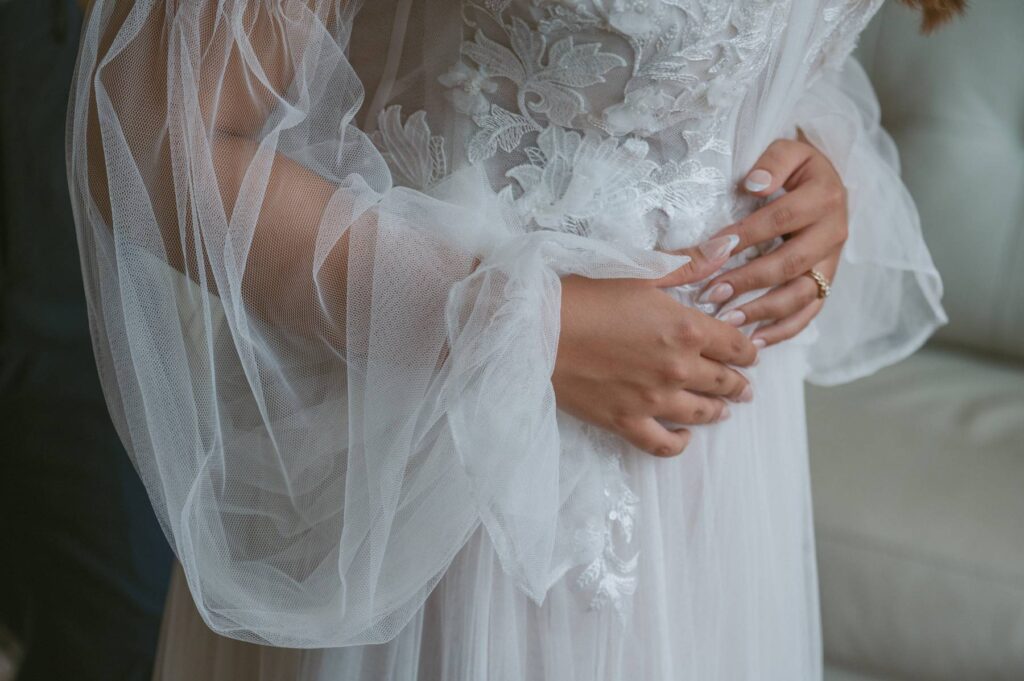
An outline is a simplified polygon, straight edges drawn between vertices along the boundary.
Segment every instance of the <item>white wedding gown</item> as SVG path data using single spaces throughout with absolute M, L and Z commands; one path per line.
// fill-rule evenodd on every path
M 102 0 L 97 0 L 88 18 L 69 118 L 69 168 L 99 367 L 112 412 L 187 578 L 174 588 L 163 636 L 158 678 L 350 681 L 788 681 L 820 678 L 821 656 L 802 381 L 839 382 L 862 375 L 909 354 L 942 320 L 939 285 L 867 80 L 848 54 L 880 0 L 365 0 Z M 749 372 L 756 396 L 724 423 L 700 428 L 684 456 L 659 461 L 556 410 L 550 379 L 559 331 L 560 275 L 658 278 L 681 263 L 660 250 L 693 245 L 757 207 L 736 188 L 766 146 L 798 128 L 833 161 L 850 190 L 851 230 L 832 296 L 814 325 L 792 342 L 768 349 Z M 683 305 L 695 305 L 692 288 L 674 291 Z

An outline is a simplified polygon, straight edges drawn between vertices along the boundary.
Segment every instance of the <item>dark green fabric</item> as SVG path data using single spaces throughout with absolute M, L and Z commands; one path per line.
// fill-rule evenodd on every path
M 18 681 L 149 679 L 172 557 L 140 483 L 110 422 L 93 361 L 74 227 L 67 192 L 64 149 L 66 105 L 82 16 L 72 0 L 0 0 L 0 618 L 23 642 L 26 654 Z

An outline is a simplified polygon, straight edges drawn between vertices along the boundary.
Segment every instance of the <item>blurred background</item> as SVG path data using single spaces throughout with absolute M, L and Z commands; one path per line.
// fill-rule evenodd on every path
M 888 2 L 861 39 L 858 55 L 879 93 L 883 124 L 899 144 L 904 179 L 918 203 L 925 237 L 945 285 L 944 305 L 951 320 L 924 350 L 902 363 L 852 385 L 808 391 L 811 463 L 825 650 L 836 681 L 859 679 L 959 681 L 1024 679 L 1024 2 L 1020 0 L 974 0 L 963 18 L 925 38 L 917 32 L 916 18 L 904 8 Z
M 26 681 L 141 681 L 150 679 L 172 557 L 141 484 L 110 422 L 93 359 L 78 253 L 65 172 L 65 114 L 82 16 L 74 0 L 0 0 L 0 650 L 0 679 Z
M 849 386 L 809 389 L 808 406 L 827 681 L 1024 681 L 1024 0 L 974 0 L 966 17 L 928 37 L 919 35 L 917 15 L 888 2 L 862 39 L 858 54 L 880 94 L 884 124 L 900 146 L 904 177 L 920 208 L 925 236 L 946 284 L 945 305 L 952 321 L 925 349 L 900 364 Z M 0 681 L 116 681 L 149 679 L 172 558 L 142 489 L 108 418 L 93 363 L 64 169 L 64 115 L 82 15 L 74 0 L 0 0 Z

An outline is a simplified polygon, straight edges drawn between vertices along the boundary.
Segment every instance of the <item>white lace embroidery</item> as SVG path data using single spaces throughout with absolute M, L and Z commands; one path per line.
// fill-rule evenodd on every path
M 458 111 L 471 115 L 478 129 L 468 144 L 468 161 L 482 163 L 499 152 L 518 154 L 525 160 L 505 173 L 510 182 L 502 193 L 526 222 L 540 228 L 556 229 L 644 248 L 654 247 L 666 225 L 676 221 L 702 225 L 727 189 L 725 176 L 713 166 L 700 163 L 700 152 L 731 153 L 721 131 L 733 104 L 764 65 L 780 22 L 772 20 L 781 3 L 769 0 L 730 4 L 705 0 L 689 3 L 606 0 L 532 0 L 528 2 L 464 2 L 463 17 L 472 36 L 462 44 L 463 60 L 442 78 Z M 586 95 L 587 87 L 602 83 L 617 69 L 627 69 L 620 101 L 596 112 Z M 676 154 L 687 161 L 658 162 L 658 153 L 641 140 L 671 131 L 679 133 L 685 147 Z M 584 31 L 605 37 L 602 41 L 577 43 L 574 36 Z M 604 48 L 617 45 L 629 59 Z
M 481 129 L 470 143 L 468 154 L 471 163 L 488 159 L 499 147 L 506 152 L 515 151 L 525 133 L 542 131 L 548 124 L 571 128 L 579 115 L 588 110 L 588 103 L 581 90 L 591 85 L 605 82 L 605 75 L 612 69 L 626 67 L 626 60 L 612 53 L 602 52 L 600 43 L 576 44 L 572 34 L 557 38 L 532 27 L 520 17 L 505 18 L 504 13 L 486 12 L 503 34 L 501 43 L 488 37 L 483 28 L 476 26 L 473 40 L 462 43 L 462 54 L 490 76 L 508 80 L 515 87 L 515 113 L 492 103 L 490 111 L 475 115 L 474 120 Z
M 576 536 L 577 549 L 595 556 L 576 577 L 574 581 L 577 587 L 589 597 L 588 605 L 590 609 L 599 610 L 610 605 L 622 619 L 627 619 L 632 596 L 637 587 L 636 572 L 640 554 L 634 543 L 634 530 L 638 515 L 639 499 L 623 481 L 619 454 L 607 455 L 605 463 L 607 484 L 604 493 L 607 509 L 604 518 L 593 518 Z
M 397 105 L 385 108 L 378 117 L 378 128 L 374 136 L 374 140 L 392 171 L 396 184 L 427 191 L 448 174 L 449 169 L 444 139 L 431 133 L 424 111 L 418 111 L 408 117 L 403 126 L 401 119 L 401 107 Z
M 541 227 L 579 233 L 611 242 L 653 249 L 658 235 L 658 217 L 672 219 L 678 215 L 706 214 L 714 209 L 725 191 L 725 178 L 718 169 L 702 165 L 694 160 L 658 164 L 649 159 L 649 143 L 635 138 L 602 138 L 591 132 L 583 134 L 551 125 L 539 134 L 536 145 L 525 150 L 530 162 L 512 168 L 507 174 L 521 189 L 517 198 L 509 185 L 501 192 L 523 217 Z

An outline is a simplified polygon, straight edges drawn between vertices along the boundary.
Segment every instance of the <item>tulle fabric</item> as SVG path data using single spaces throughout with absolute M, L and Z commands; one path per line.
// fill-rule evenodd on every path
M 97 3 L 89 18 L 72 121 L 70 164 L 102 374 L 121 430 L 209 626 L 222 634 L 284 646 L 339 646 L 390 640 L 420 606 L 460 547 L 482 522 L 516 585 L 538 602 L 574 558 L 558 519 L 596 501 L 574 485 L 597 472 L 597 457 L 563 455 L 550 379 L 558 333 L 560 275 L 660 278 L 686 260 L 556 233 L 514 233 L 496 205 L 453 203 L 389 185 L 389 170 L 366 136 L 351 123 L 363 96 L 345 55 L 346 8 L 329 3 L 143 2 Z M 110 195 L 93 199 L 104 166 Z
M 809 141 L 823 151 L 837 168 L 847 188 L 849 207 L 849 234 L 828 303 L 813 325 L 819 334 L 810 351 L 810 381 L 827 386 L 860 378 L 899 360 L 916 350 L 947 317 L 941 306 L 942 283 L 922 237 L 918 214 L 914 202 L 901 180 L 898 152 L 892 140 L 880 124 L 879 105 L 865 72 L 854 59 L 847 60 L 840 69 L 827 70 L 798 103 L 795 120 Z
M 814 59 L 831 30 L 826 5 L 848 4 L 865 21 L 878 2 L 779 3 L 763 45 L 767 60 L 724 116 L 734 150 L 702 150 L 701 158 L 728 183 L 736 183 L 771 140 L 800 128 L 834 160 L 851 190 L 851 242 L 825 314 L 798 340 L 766 352 L 752 376 L 757 399 L 724 424 L 699 429 L 685 458 L 659 462 L 557 410 L 550 381 L 559 332 L 561 276 L 659 278 L 684 262 L 639 241 L 536 228 L 495 187 L 510 169 L 503 161 L 471 162 L 470 119 L 455 116 L 437 83 L 459 53 L 462 11 L 456 2 L 333 0 L 97 0 L 88 16 L 69 116 L 69 171 L 99 369 L 113 416 L 179 560 L 195 610 L 180 602 L 168 612 L 162 671 L 167 679 L 246 677 L 254 655 L 265 678 L 322 680 L 817 679 L 820 658 L 801 385 L 806 375 L 828 382 L 857 376 L 912 351 L 941 319 L 938 282 L 876 116 L 873 94 L 855 71 L 838 72 Z M 661 246 L 690 246 L 754 207 L 730 192 L 709 203 L 694 184 L 679 203 L 705 206 L 672 222 Z M 562 132 L 559 149 L 592 145 L 590 158 L 636 160 L 638 143 Z M 683 162 L 687 144 L 669 128 L 643 144 L 662 160 Z M 634 169 L 589 177 L 577 190 L 626 183 Z M 631 231 L 638 204 L 626 202 L 604 217 Z M 613 44 L 601 61 L 559 43 L 589 69 L 617 63 Z M 455 150 L 440 156 L 440 139 L 417 111 L 426 112 Z M 676 293 L 683 304 L 696 305 L 690 288 Z M 316 649 L 307 653 L 275 651 L 267 646 Z M 611 78 L 605 99 L 623 96 Z
M 822 663 L 802 388 L 806 362 L 804 350 L 797 345 L 769 349 L 750 374 L 758 390 L 754 404 L 738 406 L 725 428 L 698 428 L 686 456 L 668 461 L 635 455 L 625 460 L 628 477 L 641 506 L 637 541 L 643 548 L 630 618 L 624 619 L 613 610 L 587 611 L 572 580 L 562 580 L 551 587 L 542 606 L 533 605 L 506 575 L 484 534 L 471 537 L 419 612 L 389 644 L 303 652 L 248 644 L 211 634 L 201 620 L 180 576 L 173 581 L 155 681 L 214 679 L 221 681 L 391 681 L 478 680 L 609 681 L 728 680 L 787 681 L 820 679 Z

